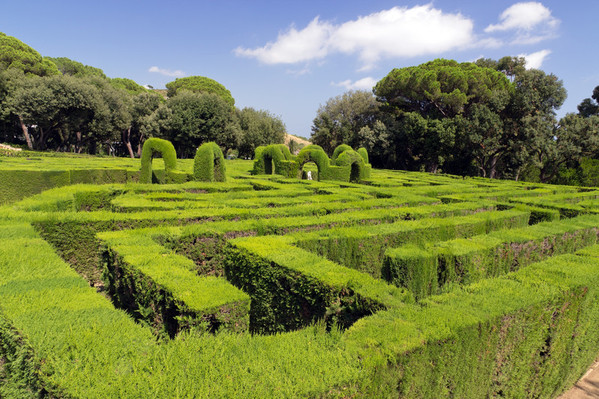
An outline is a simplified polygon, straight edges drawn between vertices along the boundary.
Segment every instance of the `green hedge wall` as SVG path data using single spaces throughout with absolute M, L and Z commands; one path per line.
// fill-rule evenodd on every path
M 193 174 L 194 180 L 210 182 L 226 182 L 226 170 L 224 157 L 221 149 L 215 142 L 207 142 L 198 147 L 194 159 L 194 169 Z
M 161 153 L 165 166 L 165 173 L 176 169 L 177 165 L 177 158 L 175 148 L 170 141 L 157 138 L 150 138 L 145 141 L 142 149 L 140 178 L 139 179 L 140 183 L 152 183 L 152 159 L 156 153 Z
M 587 215 L 583 217 L 549 223 L 545 222 L 525 228 L 495 231 L 485 235 L 476 236 L 466 239 L 457 239 L 435 244 L 429 244 L 418 247 L 413 245 L 390 249 L 385 254 L 382 270 L 383 278 L 399 286 L 409 289 L 418 299 L 441 292 L 453 284 L 470 284 L 480 279 L 498 276 L 558 254 L 572 253 L 579 249 L 597 243 L 599 217 L 595 215 Z
M 0 200 L 0 204 L 5 203 L 15 202 L 22 199 L 50 188 L 63 186 L 71 184 L 71 179 L 69 171 L 36 171 L 24 170 L 20 171 L 8 170 L 0 170 Z
M 343 339 L 356 344 L 361 355 L 374 351 L 378 353 L 378 364 L 375 360 L 374 372 L 359 390 L 363 395 L 380 397 L 395 396 L 410 398 L 434 398 L 529 397 L 552 398 L 574 383 L 596 356 L 599 332 L 594 326 L 599 322 L 599 297 L 597 288 L 599 265 L 596 247 L 593 258 L 579 255 L 562 255 L 499 278 L 483 280 L 464 289 L 424 300 L 421 306 L 408 306 L 379 313 L 367 319 L 360 319 Z

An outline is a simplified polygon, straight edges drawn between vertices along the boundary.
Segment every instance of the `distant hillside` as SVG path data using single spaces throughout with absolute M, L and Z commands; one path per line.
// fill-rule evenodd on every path
M 285 144 L 288 145 L 289 145 L 290 140 L 294 140 L 297 143 L 303 145 L 301 146 L 306 146 L 310 144 L 311 144 L 311 142 L 302 138 L 300 138 L 294 135 L 286 134 L 285 140 Z

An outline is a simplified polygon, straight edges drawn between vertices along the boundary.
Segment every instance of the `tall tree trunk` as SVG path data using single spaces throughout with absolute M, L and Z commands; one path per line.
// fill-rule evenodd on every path
M 140 134 L 139 143 L 138 142 L 137 153 L 137 157 L 141 158 L 143 144 L 145 140 L 144 141 L 143 135 Z
M 46 148 L 46 133 L 42 127 L 40 125 L 39 129 L 40 133 L 38 139 L 36 140 L 37 142 L 35 146 L 37 150 L 45 150 Z
M 29 134 L 28 128 L 24 123 L 22 116 L 19 115 L 18 117 L 19 119 L 20 125 L 28 147 L 31 150 L 33 150 L 33 144 L 31 138 Z
M 130 139 L 131 127 L 128 128 L 123 130 L 122 135 L 122 140 L 123 142 L 126 146 L 128 151 L 131 158 L 135 158 Z
M 77 143 L 76 146 L 76 151 L 77 153 L 81 153 L 82 147 L 82 135 L 80 131 L 76 132 Z
M 500 156 L 496 155 L 492 157 L 491 162 L 490 170 L 489 174 L 489 178 L 494 179 L 496 178 L 496 168 L 499 157 Z

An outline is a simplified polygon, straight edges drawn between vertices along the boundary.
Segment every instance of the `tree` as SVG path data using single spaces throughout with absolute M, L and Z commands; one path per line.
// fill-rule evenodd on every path
M 43 150 L 49 147 L 57 149 L 68 149 L 72 147 L 79 152 L 84 148 L 91 152 L 95 152 L 97 143 L 106 139 L 112 132 L 110 108 L 103 99 L 100 89 L 88 81 L 68 76 L 59 75 L 47 77 L 33 77 L 23 80 L 21 84 L 7 101 L 8 106 L 14 114 L 21 116 L 24 124 L 31 128 L 32 143 L 34 149 Z
M 95 77 L 102 78 L 106 79 L 107 77 L 101 69 L 86 65 L 83 64 L 65 57 L 59 57 L 55 58 L 51 57 L 46 57 L 44 58 L 54 63 L 57 67 L 60 72 L 64 75 L 79 77 Z
M 126 78 L 110 78 L 110 84 L 114 87 L 118 89 L 123 90 L 132 95 L 136 95 L 142 93 L 147 92 L 148 90 L 134 81 L 130 79 Z
M 237 116 L 241 131 L 241 136 L 240 143 L 238 148 L 240 157 L 253 157 L 255 148 L 262 145 L 277 144 L 281 144 L 285 142 L 286 127 L 280 118 L 264 110 L 256 110 L 252 108 L 246 108 L 237 111 Z
M 543 173 L 544 168 L 542 163 L 552 158 L 551 154 L 555 139 L 554 131 L 558 123 L 556 119 L 556 110 L 560 108 L 566 97 L 566 92 L 561 81 L 554 75 L 535 69 L 518 72 L 514 78 L 514 91 L 506 108 L 504 120 L 504 130 L 509 139 L 511 145 L 510 152 L 513 178 L 518 179 L 521 171 L 531 165 L 541 168 L 541 181 L 546 182 L 551 176 Z
M 330 156 L 338 145 L 347 144 L 353 147 L 358 147 L 362 139 L 360 135 L 360 131 L 367 126 L 370 130 L 376 121 L 379 106 L 372 93 L 365 91 L 349 91 L 341 95 L 332 98 L 327 101 L 325 105 L 319 107 L 317 115 L 313 121 L 311 141 L 315 144 L 321 146 Z
M 17 39 L 0 32 L 0 71 L 10 69 L 17 69 L 22 71 L 26 74 L 41 76 L 47 76 L 56 75 L 60 73 L 54 63 L 47 59 L 44 59 L 39 53 L 29 46 Z
M 599 86 L 596 86 L 593 91 L 592 98 L 588 98 L 584 99 L 578 107 L 579 114 L 584 117 L 589 117 L 595 115 L 599 115 Z
M 221 84 L 210 78 L 199 76 L 189 76 L 191 77 L 180 78 L 166 84 L 168 98 L 173 97 L 182 91 L 188 91 L 196 93 L 212 93 L 217 95 L 232 107 L 234 106 L 235 102 L 229 90 L 228 90 Z
M 131 158 L 136 157 L 133 149 L 133 145 L 137 146 L 136 156 L 141 157 L 142 147 L 146 137 L 160 133 L 160 119 L 169 119 L 164 114 L 165 110 L 158 111 L 165 101 L 157 92 L 145 91 L 131 98 L 130 110 L 131 118 L 131 124 L 126 128 L 122 130 L 121 140 Z
M 179 156 L 184 157 L 193 156 L 197 147 L 203 143 L 213 141 L 225 149 L 236 148 L 241 134 L 239 126 L 234 116 L 234 109 L 221 97 L 212 93 L 197 93 L 186 91 L 182 91 L 174 97 L 168 99 L 166 105 L 169 111 L 162 111 L 162 135 L 173 143 Z
M 502 152 L 489 146 L 492 140 L 501 141 L 496 135 L 502 129 L 488 130 L 492 125 L 497 124 L 513 90 L 512 85 L 505 75 L 497 70 L 471 63 L 459 63 L 455 61 L 439 59 L 417 66 L 393 70 L 375 85 L 374 93 L 381 104 L 382 119 L 387 127 L 390 148 L 386 166 L 436 172 L 447 164 L 449 171 L 464 173 L 462 167 L 477 158 L 482 175 L 495 175 L 494 169 L 487 171 L 487 166 L 496 164 Z M 496 66 L 494 62 L 487 60 L 484 65 Z M 477 150 L 481 153 L 476 156 L 472 152 Z M 471 129 L 476 131 L 470 138 Z M 494 157 L 494 161 L 485 160 Z
M 540 173 L 539 177 L 542 182 L 548 182 L 553 180 L 557 175 L 561 167 L 566 166 L 573 167 L 577 167 L 584 157 L 590 157 L 596 154 L 599 147 L 599 116 L 593 116 L 586 118 L 573 113 L 569 113 L 561 119 L 557 125 L 554 125 L 549 138 L 545 140 L 543 147 L 536 147 L 532 154 L 532 159 L 535 165 L 540 169 Z
M 450 118 L 460 114 L 467 114 L 470 106 L 479 103 L 488 103 L 502 97 L 497 92 L 508 92 L 511 84 L 504 74 L 493 69 L 480 67 L 472 63 L 458 63 L 452 60 L 439 59 L 418 66 L 398 69 L 394 69 L 385 77 L 376 84 L 373 90 L 379 101 L 398 110 L 406 112 L 416 112 L 425 117 L 437 119 L 442 118 Z
M 464 139 L 462 142 L 466 143 L 478 170 L 483 177 L 495 178 L 497 174 L 497 169 L 502 158 L 510 149 L 509 140 L 504 133 L 503 121 L 500 113 L 495 112 L 484 104 L 474 104 L 468 117 L 458 119 L 456 124 L 460 132 L 459 136 Z

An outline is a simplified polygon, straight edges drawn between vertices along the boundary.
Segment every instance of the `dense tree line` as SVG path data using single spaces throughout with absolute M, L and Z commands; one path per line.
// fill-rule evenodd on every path
M 148 137 L 160 137 L 172 141 L 180 157 L 193 157 L 196 148 L 204 142 L 215 141 L 224 151 L 235 150 L 241 156 L 252 157 L 255 146 L 284 142 L 286 128 L 280 118 L 268 112 L 251 108 L 237 109 L 231 93 L 221 84 L 207 77 L 195 76 L 180 78 L 167 84 L 166 98 L 157 91 L 148 89 L 127 78 L 108 78 L 102 70 L 64 57 L 58 58 L 43 57 L 33 49 L 15 38 L 0 33 L 0 141 L 26 145 L 29 149 L 118 154 L 132 157 L 140 156 L 143 143 Z
M 559 181 L 567 170 L 579 168 L 582 161 L 599 156 L 599 87 L 595 88 L 592 99 L 584 99 L 577 114 L 571 113 L 557 121 L 556 112 L 566 99 L 566 92 L 561 81 L 555 76 L 536 69 L 525 69 L 525 59 L 516 57 L 505 57 L 499 60 L 481 59 L 472 64 L 440 59 L 417 66 L 393 70 L 376 84 L 372 93 L 365 91 L 351 91 L 331 99 L 319 109 L 312 125 L 312 141 L 330 153 L 341 141 L 356 147 L 363 146 L 368 149 L 372 164 L 377 167 L 482 176 L 486 177 L 535 180 L 544 182 Z

